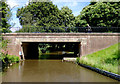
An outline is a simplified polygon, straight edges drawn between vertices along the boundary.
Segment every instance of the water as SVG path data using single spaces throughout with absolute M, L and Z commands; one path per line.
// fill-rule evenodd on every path
M 18 64 L 16 64 L 9 68 L 7 71 L 3 73 L 2 80 L 4 82 L 117 82 L 117 81 L 108 77 L 102 75 L 90 70 L 75 64 L 66 62 L 62 62 L 61 60 L 28 60 L 24 61 Z

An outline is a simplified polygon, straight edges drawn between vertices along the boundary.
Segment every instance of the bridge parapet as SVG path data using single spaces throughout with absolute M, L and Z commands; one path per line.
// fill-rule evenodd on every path
M 2 33 L 2 35 L 7 36 L 120 36 L 120 33 Z

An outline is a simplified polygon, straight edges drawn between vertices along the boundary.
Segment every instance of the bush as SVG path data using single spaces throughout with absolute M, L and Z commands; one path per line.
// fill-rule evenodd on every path
M 80 59 L 80 58 L 78 57 L 76 61 L 78 64 Z
M 15 58 L 15 62 L 19 62 L 19 57 L 15 56 L 17 57 L 13 57 Z
M 14 55 L 7 55 L 7 56 L 9 63 L 14 63 L 19 61 L 19 57 L 18 57 Z
M 2 69 L 4 70 L 5 67 L 9 66 L 9 64 L 19 62 L 19 57 L 14 55 L 9 55 L 2 53 L 0 53 L 1 56 L 0 59 L 2 62 Z

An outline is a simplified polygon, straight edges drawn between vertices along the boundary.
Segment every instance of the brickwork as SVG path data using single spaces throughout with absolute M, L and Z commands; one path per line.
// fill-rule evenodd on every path
M 10 41 L 9 45 L 8 46 L 8 53 L 12 55 L 16 55 L 19 56 L 19 51 L 22 50 L 22 46 L 21 48 L 22 42 L 80 42 L 81 44 L 80 48 L 81 52 L 81 56 L 83 56 L 97 51 L 108 47 L 116 43 L 118 43 L 118 42 L 120 35 L 120 34 L 116 33 L 6 33 L 3 38 L 5 39 L 9 39 Z

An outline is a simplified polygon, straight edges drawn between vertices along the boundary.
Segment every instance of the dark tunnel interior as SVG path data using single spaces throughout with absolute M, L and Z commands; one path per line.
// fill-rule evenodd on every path
M 80 42 L 23 42 L 22 44 L 23 52 L 25 59 L 62 59 L 64 57 L 75 57 L 79 56 L 80 52 Z

